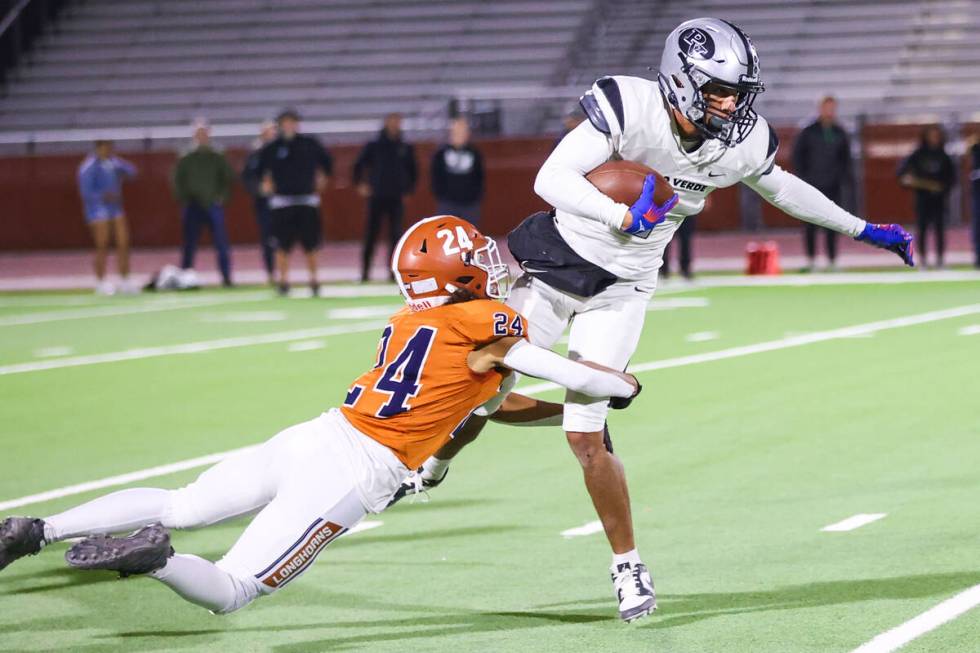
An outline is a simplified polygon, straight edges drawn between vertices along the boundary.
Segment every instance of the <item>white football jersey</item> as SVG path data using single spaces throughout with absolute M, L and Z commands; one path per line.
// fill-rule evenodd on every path
M 645 164 L 667 178 L 679 196 L 679 202 L 664 221 L 645 239 L 623 233 L 615 221 L 601 221 L 566 206 L 556 206 L 556 220 L 560 234 L 579 255 L 624 279 L 639 280 L 652 277 L 660 267 L 664 249 L 684 217 L 698 214 L 703 208 L 707 195 L 717 188 L 732 186 L 747 177 L 760 175 L 772 168 L 778 142 L 767 122 L 760 117 L 746 140 L 736 146 L 725 148 L 719 141 L 708 139 L 694 152 L 685 152 L 667 104 L 656 82 L 636 77 L 617 76 L 600 78 L 585 98 L 591 124 L 583 123 L 577 130 L 600 131 L 607 141 L 607 147 L 580 158 L 575 152 L 566 153 L 588 161 L 585 165 L 594 167 L 610 158 L 620 158 Z M 621 221 L 628 207 L 618 204 L 614 214 Z

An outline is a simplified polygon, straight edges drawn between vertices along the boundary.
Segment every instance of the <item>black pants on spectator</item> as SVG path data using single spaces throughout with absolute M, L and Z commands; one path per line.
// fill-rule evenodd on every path
M 826 249 L 826 253 L 830 263 L 833 265 L 836 260 L 837 252 L 837 241 L 838 233 L 832 230 L 828 229 L 809 223 L 805 223 L 804 228 L 804 235 L 805 253 L 808 259 L 812 261 L 816 256 L 817 234 L 822 231 L 825 235 Z M 835 189 L 819 189 L 826 196 L 836 204 L 841 205 L 841 188 Z
M 223 206 L 216 204 L 206 208 L 191 203 L 185 206 L 183 217 L 183 242 L 181 268 L 186 269 L 193 268 L 196 250 L 201 230 L 205 226 L 210 229 L 213 243 L 216 251 L 218 263 L 224 285 L 231 285 L 231 266 L 228 237 L 225 227 Z
M 663 262 L 660 273 L 664 278 L 668 278 L 670 274 L 669 254 L 672 247 L 672 242 L 678 242 L 679 246 L 679 264 L 682 275 L 686 278 L 692 278 L 692 272 L 691 266 L 692 260 L 692 241 L 696 225 L 694 217 L 688 217 L 683 220 L 672 240 L 665 249 L 663 256 Z
M 381 230 L 382 223 L 386 218 L 388 223 L 389 251 L 388 262 L 390 260 L 398 240 L 402 233 L 402 225 L 403 205 L 401 196 L 387 197 L 372 196 L 368 201 L 368 218 L 362 254 L 362 280 L 368 280 L 376 242 Z
M 973 218 L 972 229 L 974 253 L 975 259 L 974 263 L 975 267 L 980 268 L 980 181 L 975 181 L 972 194 L 973 196 Z
M 264 267 L 268 275 L 272 276 L 274 267 L 274 244 L 271 235 L 271 211 L 268 203 L 268 199 L 264 197 L 257 197 L 254 201 L 254 205 L 255 215 L 259 230 L 262 256 Z
M 932 227 L 936 240 L 936 262 L 940 267 L 943 263 L 945 250 L 945 196 L 941 194 L 919 192 L 916 197 L 916 209 L 918 233 L 918 249 L 921 253 L 923 265 L 926 261 L 928 240 L 928 229 Z
M 479 227 L 481 215 L 481 206 L 479 201 L 468 203 L 461 203 L 446 199 L 437 199 L 436 215 L 453 215 L 464 219 L 470 222 L 475 226 Z

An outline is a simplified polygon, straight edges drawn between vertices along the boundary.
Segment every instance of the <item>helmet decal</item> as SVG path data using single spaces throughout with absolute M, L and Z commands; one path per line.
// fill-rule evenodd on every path
M 684 30 L 679 36 L 679 42 L 682 49 L 688 57 L 703 59 L 711 59 L 715 52 L 715 45 L 711 36 L 703 30 L 695 27 Z

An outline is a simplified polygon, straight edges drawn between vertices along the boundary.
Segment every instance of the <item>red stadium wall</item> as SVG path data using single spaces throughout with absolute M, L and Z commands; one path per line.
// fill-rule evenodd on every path
M 16 250 L 89 247 L 90 241 L 83 219 L 75 179 L 76 168 L 82 157 L 75 155 L 0 157 L 0 203 L 3 225 L 0 231 L 0 250 Z M 487 179 L 483 229 L 492 234 L 505 234 L 525 216 L 546 206 L 532 191 L 533 178 L 553 145 L 552 138 L 487 139 L 478 143 L 485 156 Z M 170 176 L 177 155 L 171 152 L 148 152 L 126 156 L 139 167 L 139 177 L 125 186 L 124 205 L 131 222 L 133 243 L 137 246 L 174 246 L 179 244 L 179 208 L 171 195 Z M 874 221 L 912 221 L 912 200 L 910 192 L 897 186 L 895 168 L 917 139 L 920 126 L 867 126 L 864 131 L 865 216 Z M 336 173 L 324 197 L 325 236 L 331 240 L 358 240 L 363 233 L 364 203 L 350 185 L 351 170 L 358 146 L 332 146 Z M 735 230 L 742 224 L 738 186 L 713 192 L 699 220 L 699 230 Z M 249 196 L 239 184 L 226 211 L 230 237 L 234 243 L 253 243 L 258 239 Z M 417 144 L 420 172 L 418 191 L 407 200 L 407 219 L 432 214 L 436 205 L 429 191 L 428 164 L 436 145 L 432 143 Z M 770 227 L 796 226 L 798 222 L 764 202 L 763 222 Z M 779 129 L 782 146 L 776 159 L 789 170 L 794 129 Z M 235 169 L 240 169 L 246 152 L 232 149 L 227 153 Z

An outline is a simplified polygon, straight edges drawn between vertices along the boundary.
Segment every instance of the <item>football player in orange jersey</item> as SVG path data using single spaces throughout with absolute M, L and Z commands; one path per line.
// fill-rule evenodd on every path
M 39 552 L 44 545 L 69 538 L 89 536 L 69 549 L 65 558 L 72 568 L 116 570 L 123 575 L 150 574 L 186 599 L 215 613 L 229 613 L 287 584 L 307 570 L 325 546 L 357 524 L 367 513 L 383 511 L 407 474 L 447 442 L 472 411 L 497 393 L 509 369 L 546 379 L 592 397 L 616 398 L 624 407 L 641 389 L 633 376 L 596 365 L 578 363 L 527 342 L 524 318 L 498 300 L 506 298 L 510 277 L 493 240 L 483 236 L 472 224 L 453 216 L 435 216 L 410 227 L 398 245 L 391 265 L 408 305 L 394 315 L 382 333 L 372 368 L 353 383 L 341 408 L 285 430 L 263 444 L 223 460 L 186 487 L 176 490 L 138 488 L 119 491 L 43 519 L 12 517 L 0 524 L 0 570 L 18 558 Z M 258 513 L 226 555 L 214 563 L 193 555 L 174 553 L 168 529 L 195 528 L 254 512 Z M 561 406 L 514 396 L 498 411 L 503 421 L 522 422 L 560 414 Z M 110 535 L 136 528 L 140 529 L 125 538 Z

